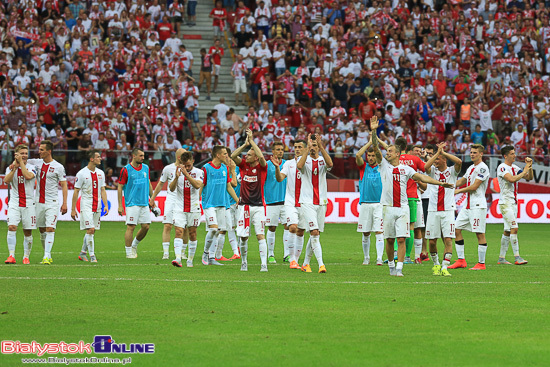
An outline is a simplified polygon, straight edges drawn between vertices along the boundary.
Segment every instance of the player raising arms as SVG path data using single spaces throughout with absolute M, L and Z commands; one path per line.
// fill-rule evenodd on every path
M 28 162 L 36 167 L 37 177 L 36 204 L 37 223 L 44 252 L 42 263 L 48 265 L 52 263 L 51 252 L 54 241 L 56 227 L 59 211 L 63 214 L 67 214 L 67 198 L 68 192 L 65 169 L 59 162 L 53 160 L 52 155 L 53 143 L 48 140 L 43 140 L 39 146 L 39 151 L 40 159 L 29 159 Z M 58 185 L 61 185 L 63 202 L 60 209 L 58 202 L 59 198 L 58 191 Z
M 227 149 L 223 146 L 219 145 L 212 148 L 212 161 L 203 166 L 203 179 L 202 202 L 208 232 L 205 239 L 205 245 L 202 260 L 203 265 L 224 265 L 215 260 L 217 249 L 219 232 L 227 230 L 226 216 L 227 198 L 227 192 L 238 203 L 238 198 L 235 193 L 231 183 L 232 179 L 228 168 L 224 162 L 228 162 L 228 154 Z
M 375 151 L 377 163 L 380 165 L 380 170 L 382 181 L 382 189 L 381 204 L 383 205 L 384 221 L 384 236 L 387 240 L 386 245 L 390 275 L 403 276 L 402 270 L 405 253 L 405 239 L 410 236 L 409 225 L 409 210 L 407 194 L 407 181 L 411 179 L 429 184 L 442 186 L 446 188 L 450 188 L 455 187 L 451 184 L 438 181 L 428 176 L 416 172 L 411 167 L 400 164 L 399 160 L 401 155 L 400 149 L 395 145 L 388 145 L 385 160 L 379 148 L 379 141 L 376 131 L 379 126 L 378 118 L 374 116 L 370 120 L 373 147 Z M 398 254 L 397 265 L 393 259 L 394 249 L 394 245 L 396 238 L 398 243 Z
M 516 265 L 523 265 L 529 263 L 521 257 L 519 253 L 517 214 L 517 182 L 523 178 L 529 181 L 533 179 L 532 160 L 530 157 L 525 158 L 526 165 L 524 170 L 514 164 L 516 157 L 515 149 L 511 146 L 505 146 L 501 151 L 505 161 L 498 166 L 497 171 L 497 175 L 500 188 L 500 192 L 499 207 L 504 220 L 504 232 L 501 241 L 501 249 L 498 264 L 512 264 L 505 260 L 506 252 L 511 242 Z
M 377 265 L 383 265 L 384 240 L 383 231 L 383 208 L 380 202 L 382 191 L 382 183 L 374 149 L 372 146 L 372 137 L 371 140 L 358 151 L 356 155 L 356 163 L 359 169 L 360 177 L 359 183 L 360 199 L 360 205 L 357 232 L 362 232 L 362 244 L 364 255 L 363 265 L 370 265 L 370 238 L 371 232 L 375 232 L 376 240 Z M 362 158 L 367 151 L 367 165 Z
M 162 259 L 164 260 L 169 259 L 169 251 L 171 232 L 173 225 L 173 208 L 175 203 L 176 191 L 167 190 L 166 198 L 164 206 L 163 227 L 162 239 L 163 255 Z M 175 152 L 176 161 L 164 167 L 158 182 L 149 201 L 149 205 L 152 207 L 157 196 L 166 182 L 170 183 L 174 180 L 177 167 L 177 165 L 181 164 L 180 159 L 181 155 L 187 150 L 180 148 Z M 183 241 L 182 250 L 182 254 L 174 254 L 178 257 L 184 256 L 187 243 Z M 182 238 L 187 239 L 186 232 L 185 229 Z
M 274 255 L 274 249 L 276 237 L 276 230 L 279 223 L 279 218 L 286 220 L 285 208 L 284 204 L 285 200 L 286 184 L 286 180 L 279 182 L 276 180 L 275 167 L 274 162 L 268 161 L 267 175 L 264 188 L 264 192 L 266 205 L 266 224 L 268 228 L 267 234 L 268 258 L 269 263 L 276 263 Z M 283 158 L 284 154 L 284 144 L 281 142 L 274 142 L 272 145 L 273 156 L 280 162 L 280 168 L 283 168 L 286 162 Z M 289 262 L 288 247 L 288 226 L 284 224 L 283 242 L 284 246 L 283 262 Z
M 440 188 L 429 190 L 430 194 L 428 209 L 429 213 L 426 229 L 426 235 L 429 240 L 429 250 L 434 266 L 432 269 L 434 275 L 452 276 L 447 269 L 450 264 L 452 256 L 452 239 L 455 238 L 455 203 L 454 190 L 440 186 Z M 444 182 L 455 185 L 463 163 L 459 158 L 444 151 L 447 143 L 442 143 L 437 146 L 439 150 L 428 161 L 425 166 L 426 172 L 433 178 L 441 182 Z M 444 260 L 440 266 L 437 250 L 437 239 L 443 238 L 444 244 Z M 446 166 L 448 159 L 455 164 L 450 167 Z
M 5 263 L 8 264 L 15 264 L 15 250 L 17 241 L 16 236 L 18 224 L 22 224 L 24 236 L 24 249 L 23 264 L 30 264 L 29 258 L 33 243 L 32 230 L 36 228 L 36 218 L 34 197 L 34 193 L 36 169 L 33 165 L 27 164 L 28 154 L 28 147 L 22 144 L 15 148 L 14 162 L 7 168 L 3 183 L 10 184 L 10 196 L 8 204 L 8 215 L 7 219 L 8 227 L 7 240 L 9 255 Z
M 247 260 L 248 239 L 250 235 L 250 226 L 254 226 L 256 237 L 259 242 L 259 250 L 261 262 L 260 272 L 267 272 L 267 246 L 264 233 L 265 219 L 265 208 L 263 187 L 265 182 L 267 171 L 267 163 L 261 151 L 253 140 L 252 131 L 248 129 L 246 130 L 247 138 L 245 143 L 234 151 L 231 157 L 239 168 L 242 180 L 241 183 L 240 198 L 237 218 L 238 222 L 237 229 L 237 235 L 240 239 L 241 257 L 242 262 L 241 267 L 241 271 L 248 271 Z M 248 151 L 244 160 L 240 158 L 241 153 L 249 146 L 252 147 Z
M 306 246 L 305 258 L 302 267 L 302 271 L 307 272 L 311 272 L 310 261 L 313 253 L 319 264 L 319 273 L 326 273 L 326 268 L 323 261 L 322 254 L 322 249 L 320 241 L 320 234 L 324 229 L 327 200 L 327 189 L 326 174 L 332 168 L 333 164 L 332 160 L 322 144 L 321 138 L 318 134 L 308 135 L 308 148 L 309 155 L 304 153 L 297 163 L 297 167 L 300 171 L 302 175 L 302 185 L 300 195 L 300 202 L 302 214 L 305 222 L 310 233 L 310 240 Z
M 145 237 L 149 229 L 151 221 L 149 205 L 149 197 L 152 196 L 153 190 L 149 178 L 149 167 L 143 163 L 145 157 L 144 151 L 139 148 L 134 148 L 132 152 L 132 161 L 121 169 L 118 185 L 118 212 L 121 216 L 125 213 L 122 201 L 124 190 L 124 195 L 126 211 L 126 223 L 127 227 L 125 235 L 126 258 L 137 258 L 137 251 L 138 245 Z M 138 224 L 141 224 L 141 228 L 134 239 L 132 239 L 135 228 Z M 153 201 L 152 208 L 156 206 Z
M 482 161 L 484 148 L 481 144 L 473 144 L 470 148 L 470 156 L 473 163 L 467 170 L 466 174 L 456 182 L 456 187 L 460 187 L 466 184 L 466 187 L 455 190 L 455 194 L 467 193 L 466 205 L 459 213 L 456 219 L 456 234 L 455 247 L 457 251 L 458 260 L 452 265 L 448 269 L 466 268 L 467 264 L 464 253 L 464 240 L 462 234 L 463 229 L 470 231 L 476 234 L 478 241 L 478 257 L 479 261 L 471 270 L 485 270 L 485 260 L 487 248 L 487 243 L 485 235 L 486 224 L 487 204 L 485 194 L 489 180 L 490 174 L 487 165 Z
M 105 188 L 105 174 L 101 169 L 97 168 L 101 163 L 101 155 L 99 151 L 95 150 L 88 151 L 89 162 L 87 166 L 82 169 L 77 173 L 72 201 L 71 212 L 71 216 L 73 220 L 77 219 L 76 205 L 80 191 L 81 192 L 80 215 L 80 230 L 86 230 L 84 237 L 82 249 L 79 258 L 82 261 L 88 261 L 87 256 L 88 251 L 91 263 L 96 263 L 97 259 L 95 255 L 95 244 L 94 240 L 95 230 L 100 230 L 100 219 L 102 210 L 100 202 L 100 197 L 103 202 L 106 216 L 108 213 L 108 205 L 107 196 Z
M 191 152 L 184 152 L 179 160 L 182 163 L 178 167 L 175 173 L 175 178 L 170 182 L 169 190 L 175 193 L 175 202 L 173 206 L 173 218 L 176 234 L 174 241 L 175 259 L 171 264 L 177 267 L 182 267 L 181 259 L 184 229 L 188 227 L 189 235 L 189 255 L 187 261 L 187 267 L 193 267 L 193 262 L 194 256 L 197 246 L 197 235 L 196 230 L 200 223 L 201 212 L 200 203 L 200 191 L 203 186 L 203 170 L 193 167 L 194 160 Z
M 286 217 L 285 222 L 289 229 L 288 242 L 289 260 L 291 269 L 300 269 L 298 264 L 299 258 L 303 248 L 304 234 L 306 226 L 303 217 L 300 212 L 300 197 L 302 182 L 301 180 L 302 176 L 297 167 L 297 163 L 304 152 L 306 143 L 304 140 L 296 140 L 294 143 L 294 151 L 295 155 L 294 159 L 287 161 L 282 170 L 280 170 L 279 161 L 276 156 L 273 156 L 271 161 L 275 169 L 275 173 L 277 181 L 281 182 L 286 179 L 285 208 Z

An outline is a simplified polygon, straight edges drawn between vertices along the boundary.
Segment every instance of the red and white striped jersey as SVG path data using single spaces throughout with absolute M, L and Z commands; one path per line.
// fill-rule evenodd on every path
M 200 203 L 200 189 L 195 189 L 187 178 L 183 174 L 179 177 L 176 191 L 174 211 L 182 211 L 186 213 L 195 212 L 201 212 Z M 189 173 L 192 178 L 197 180 L 203 183 L 204 177 L 204 171 L 195 167 Z
M 468 192 L 467 195 L 465 206 L 466 209 L 482 208 L 487 209 L 487 202 L 485 196 L 490 176 L 489 169 L 485 163 L 481 162 L 479 164 L 470 166 L 466 173 L 463 177 L 467 180 L 466 186 L 473 185 L 476 179 L 483 181 L 476 191 L 472 192 Z
M 300 196 L 302 184 L 302 176 L 301 172 L 297 168 L 297 162 L 295 158 L 291 160 L 287 160 L 283 166 L 281 173 L 285 175 L 287 180 L 285 199 L 285 203 L 284 204 L 289 206 L 300 207 Z
M 85 167 L 77 173 L 74 187 L 81 190 L 81 194 L 80 211 L 90 211 L 94 213 L 101 212 L 101 188 L 105 186 L 105 177 L 104 173 L 101 169 L 97 168 L 92 172 L 88 167 Z
M 65 168 L 57 161 L 53 160 L 49 163 L 45 163 L 42 159 L 29 159 L 28 162 L 36 167 L 37 178 L 36 199 L 36 203 L 41 203 L 50 204 L 56 202 L 59 196 L 58 183 L 66 181 L 66 177 Z
M 326 174 L 330 169 L 321 155 L 316 159 L 311 158 L 311 156 L 308 156 L 305 165 L 301 170 L 302 176 L 302 186 L 300 196 L 300 204 L 327 205 L 327 189 Z
M 416 173 L 416 171 L 410 167 L 402 164 L 395 166 L 391 165 L 386 159 L 382 159 L 380 166 L 380 172 L 382 180 L 382 189 L 381 204 L 385 206 L 398 207 L 408 207 L 407 186 L 408 180 L 412 178 Z
M 35 175 L 32 179 L 28 180 L 24 178 L 21 168 L 18 168 L 14 175 L 12 180 L 9 185 L 10 185 L 10 194 L 9 207 L 29 207 L 34 204 L 34 194 L 36 171 L 36 167 L 32 165 L 27 163 L 26 166 L 27 170 Z M 11 169 L 8 167 L 6 171 L 6 175 L 11 172 Z
M 432 189 L 428 190 L 430 194 L 428 212 L 456 210 L 455 199 L 454 188 L 445 188 L 441 186 L 437 186 L 429 185 Z M 435 166 L 432 166 L 429 175 L 433 178 L 441 182 L 456 184 L 457 179 L 459 174 L 456 170 L 454 165 L 443 171 L 438 170 Z
M 517 182 L 513 183 L 509 182 L 503 178 L 508 172 L 512 177 L 519 174 L 524 171 L 518 166 L 513 163 L 511 167 L 505 163 L 501 163 L 497 169 L 497 173 L 498 181 L 500 189 L 500 193 L 499 204 L 508 205 L 517 204 Z

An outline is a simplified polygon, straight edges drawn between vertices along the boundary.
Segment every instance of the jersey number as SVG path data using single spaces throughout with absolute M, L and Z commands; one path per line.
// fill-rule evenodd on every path
M 397 182 L 400 182 L 400 174 L 396 173 L 394 173 L 393 176 L 393 180 Z
M 25 180 L 23 176 L 18 176 L 18 177 L 17 179 L 19 184 L 23 184 Z
M 97 181 L 93 181 L 93 188 L 96 189 L 97 189 Z
M 476 227 L 480 225 L 480 222 L 479 224 L 480 220 L 478 219 L 474 219 L 473 226 Z
M 318 175 L 318 168 L 315 168 L 313 171 L 313 175 Z

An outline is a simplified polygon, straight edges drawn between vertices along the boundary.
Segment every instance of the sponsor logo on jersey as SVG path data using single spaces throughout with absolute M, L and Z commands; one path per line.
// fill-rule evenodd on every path
M 251 176 L 245 175 L 243 179 L 246 182 L 257 182 L 258 180 L 257 176 Z

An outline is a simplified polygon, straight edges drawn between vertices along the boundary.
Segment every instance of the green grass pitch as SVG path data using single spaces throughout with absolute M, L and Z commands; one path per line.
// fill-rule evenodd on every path
M 550 255 L 548 251 L 549 225 L 520 225 L 520 254 L 530 262 L 525 266 L 497 266 L 502 225 L 488 225 L 487 271 L 453 270 L 451 279 L 431 276 L 431 261 L 420 265 L 405 265 L 404 278 L 389 277 L 387 266 L 362 266 L 361 238 L 353 224 L 329 224 L 321 238 L 327 274 L 306 274 L 279 264 L 270 266 L 268 273 L 260 273 L 257 240 L 249 240 L 249 272 L 240 272 L 240 260 L 221 267 L 201 265 L 200 258 L 204 244 L 204 225 L 199 230 L 199 244 L 194 268 L 175 268 L 162 258 L 161 223 L 154 223 L 146 239 L 139 245 L 139 259 L 126 260 L 123 246 L 124 224 L 104 222 L 95 237 L 98 265 L 77 261 L 83 235 L 77 223 L 60 223 L 55 240 L 52 266 L 39 265 L 43 252 L 36 232 L 30 266 L 22 266 L 22 232 L 18 232 L 17 265 L 0 265 L 0 339 L 27 342 L 93 342 L 93 335 L 111 335 L 117 343 L 155 343 L 156 352 L 152 355 L 131 355 L 133 366 L 272 366 L 316 365 L 337 366 L 436 366 L 526 366 L 547 365 L 550 347 L 549 296 Z M 472 267 L 477 261 L 477 245 L 472 234 L 466 233 L 466 259 Z M 22 355 L 0 355 L 0 366 L 21 365 Z M 282 261 L 282 234 L 279 230 L 276 245 L 276 260 Z M 0 257 L 2 261 L 7 257 L 6 239 L 0 238 Z M 226 243 L 223 255 L 230 256 L 230 246 Z M 374 240 L 370 258 L 375 258 Z M 314 259 L 311 268 L 318 269 Z M 509 248 L 508 259 L 513 259 Z

